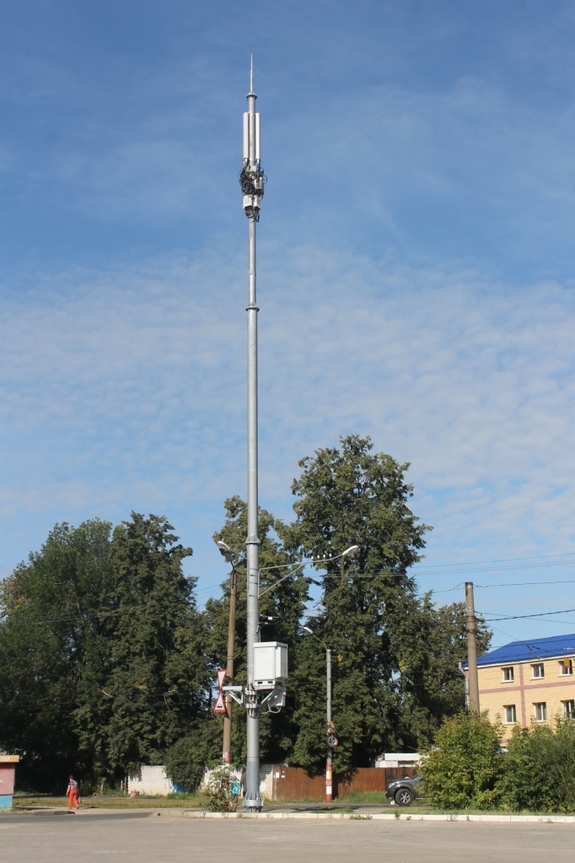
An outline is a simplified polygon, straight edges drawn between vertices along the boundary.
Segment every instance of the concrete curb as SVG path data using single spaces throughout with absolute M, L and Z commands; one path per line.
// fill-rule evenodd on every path
M 369 820 L 396 821 L 475 822 L 526 823 L 562 823 L 575 824 L 575 815 L 524 815 L 491 815 L 469 814 L 397 814 L 377 813 L 369 814 L 331 813 L 297 812 L 227 813 L 216 813 L 193 810 L 188 810 L 181 813 L 183 817 L 194 818 L 246 819 L 272 820 L 276 819 L 315 820 L 350 820 L 365 821 Z

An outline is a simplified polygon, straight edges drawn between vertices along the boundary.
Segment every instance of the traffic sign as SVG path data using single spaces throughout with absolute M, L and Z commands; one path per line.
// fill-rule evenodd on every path
M 217 699 L 213 709 L 215 714 L 225 714 L 226 712 L 223 690 L 224 681 L 227 675 L 227 669 L 221 669 L 217 671 L 218 690 L 219 690 Z
M 214 713 L 219 714 L 226 714 L 226 709 L 224 701 L 224 697 L 222 692 L 220 692 L 216 701 L 215 705 L 213 709 Z

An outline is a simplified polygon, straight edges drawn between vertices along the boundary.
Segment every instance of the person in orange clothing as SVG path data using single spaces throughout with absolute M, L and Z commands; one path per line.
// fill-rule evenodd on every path
M 73 812 L 73 806 L 75 805 L 77 810 L 80 808 L 79 797 L 79 788 L 78 783 L 73 776 L 70 776 L 68 786 L 66 792 L 67 797 L 68 795 L 68 812 L 71 813 Z

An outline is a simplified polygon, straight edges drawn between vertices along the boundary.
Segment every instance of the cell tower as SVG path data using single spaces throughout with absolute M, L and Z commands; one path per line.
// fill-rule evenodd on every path
M 257 317 L 258 312 L 256 286 L 256 224 L 259 220 L 265 180 L 261 162 L 260 114 L 256 112 L 256 95 L 254 91 L 253 57 L 250 68 L 250 89 L 247 97 L 248 109 L 243 116 L 243 164 L 240 176 L 240 182 L 243 195 L 243 208 L 248 219 L 249 231 L 248 323 L 248 442 L 247 475 L 248 528 L 247 541 L 247 685 L 244 697 L 247 710 L 247 753 L 246 786 L 244 796 L 244 808 L 259 811 L 262 805 L 259 789 L 260 738 L 259 725 L 259 694 L 253 686 L 254 672 L 255 643 L 259 640 L 259 549 L 258 526 L 258 372 Z
M 263 803 L 259 790 L 260 742 L 260 712 L 263 707 L 275 713 L 285 705 L 287 669 L 287 645 L 280 642 L 261 642 L 259 638 L 259 610 L 260 582 L 258 520 L 258 377 L 256 263 L 256 225 L 259 220 L 265 180 L 261 163 L 260 140 L 260 115 L 255 111 L 256 97 L 253 87 L 253 58 L 250 73 L 250 90 L 247 96 L 248 109 L 243 116 L 243 162 L 240 179 L 243 196 L 243 207 L 249 223 L 249 265 L 248 288 L 248 395 L 247 509 L 248 529 L 246 543 L 247 589 L 247 682 L 245 686 L 223 685 L 227 670 L 221 670 L 218 675 L 219 698 L 214 709 L 218 713 L 225 712 L 222 695 L 227 692 L 239 704 L 247 708 L 247 764 L 244 806 L 247 811 L 260 811 Z M 219 542 L 220 551 L 234 558 L 235 553 L 223 543 Z M 273 590 L 285 578 L 281 578 L 263 591 Z

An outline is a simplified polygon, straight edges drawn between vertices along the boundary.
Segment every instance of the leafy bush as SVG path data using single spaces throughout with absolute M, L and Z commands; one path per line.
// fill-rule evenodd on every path
M 514 729 L 505 759 L 505 769 L 501 785 L 503 806 L 514 811 L 526 809 L 543 812 L 571 812 L 575 810 L 575 723 L 570 720 L 558 720 L 555 730 L 549 727 L 536 725 L 529 729 Z
M 212 772 L 208 779 L 205 787 L 202 791 L 200 798 L 200 804 L 209 811 L 218 812 L 234 811 L 236 807 L 237 799 L 232 796 L 232 779 L 228 766 L 222 766 Z
M 499 729 L 482 716 L 461 714 L 445 721 L 436 734 L 436 748 L 429 752 L 422 768 L 426 795 L 432 804 L 444 809 L 463 809 L 468 808 L 489 809 L 497 804 L 500 793 L 497 784 L 502 774 L 502 757 L 499 738 Z
M 167 776 L 177 785 L 184 786 L 187 792 L 194 792 L 199 786 L 205 771 L 208 755 L 206 745 L 199 735 L 198 736 L 181 738 L 167 752 L 165 758 L 165 765 Z

